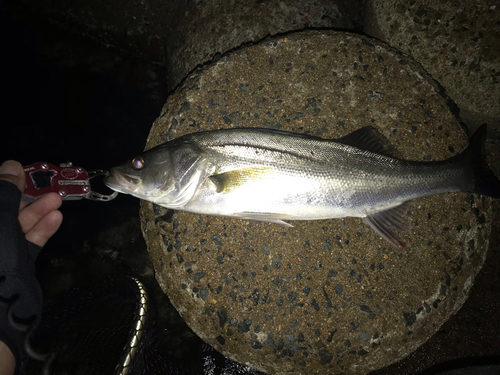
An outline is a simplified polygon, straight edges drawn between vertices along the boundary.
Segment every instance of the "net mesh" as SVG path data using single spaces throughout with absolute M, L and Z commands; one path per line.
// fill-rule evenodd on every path
M 244 375 L 257 375 L 261 373 L 227 359 L 200 340 L 198 344 L 190 348 L 189 362 L 169 356 L 161 349 L 155 327 L 154 311 L 151 307 L 144 286 L 134 277 L 112 277 L 97 283 L 88 284 L 74 289 L 45 311 L 41 323 L 31 340 L 31 345 L 36 351 L 48 353 L 48 359 L 44 362 L 32 360 L 28 363 L 26 374 L 77 375 L 83 374 L 164 375 Z

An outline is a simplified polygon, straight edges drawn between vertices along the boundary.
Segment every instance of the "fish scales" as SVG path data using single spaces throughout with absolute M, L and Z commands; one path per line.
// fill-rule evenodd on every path
M 257 165 L 264 165 L 272 167 L 278 176 L 266 188 L 278 190 L 283 195 L 280 203 L 273 194 L 274 207 L 279 206 L 280 214 L 288 215 L 289 219 L 296 219 L 300 220 L 334 218 L 349 216 L 364 217 L 374 212 L 399 205 L 403 202 L 419 197 L 447 191 L 459 191 L 463 189 L 464 176 L 461 169 L 452 167 L 447 163 L 429 165 L 425 163 L 410 163 L 374 153 L 351 146 L 324 140 L 311 139 L 257 131 L 253 134 L 243 134 L 239 132 L 216 132 L 191 134 L 186 139 L 196 145 L 213 159 L 217 161 L 217 169 L 222 173 L 235 169 L 246 168 Z M 186 207 L 190 211 L 204 210 L 197 204 L 224 204 L 222 200 L 227 200 L 228 196 L 213 197 L 205 196 L 195 196 L 192 203 Z M 268 199 L 257 202 L 247 202 L 245 211 L 258 212 L 269 205 Z M 288 186 L 289 179 L 280 176 L 288 176 L 296 181 L 296 186 Z M 241 195 L 249 193 L 241 191 Z
M 395 246 L 402 247 L 405 243 L 393 232 L 403 227 L 403 204 L 413 199 L 446 192 L 467 191 L 500 198 L 500 182 L 489 170 L 484 158 L 484 141 L 487 127 L 481 127 L 471 139 L 469 146 L 460 154 L 444 161 L 430 162 L 405 161 L 388 156 L 384 140 L 374 128 L 367 127 L 335 140 L 265 129 L 227 129 L 189 134 L 151 149 L 129 162 L 114 168 L 105 182 L 112 189 L 148 200 L 165 207 L 201 214 L 218 215 L 290 225 L 283 220 L 310 220 L 360 216 L 379 234 Z

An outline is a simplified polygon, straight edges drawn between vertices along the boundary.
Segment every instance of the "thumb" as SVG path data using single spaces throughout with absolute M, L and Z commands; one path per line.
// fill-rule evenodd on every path
M 3 163 L 0 167 L 0 180 L 4 180 L 9 181 L 16 185 L 23 194 L 25 187 L 25 175 L 24 170 L 22 166 L 19 162 L 12 160 L 8 160 Z

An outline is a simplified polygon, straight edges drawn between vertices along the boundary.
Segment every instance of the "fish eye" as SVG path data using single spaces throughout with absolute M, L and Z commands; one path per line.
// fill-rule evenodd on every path
M 141 157 L 137 157 L 132 160 L 132 164 L 134 169 L 139 170 L 143 168 L 144 166 L 144 161 Z

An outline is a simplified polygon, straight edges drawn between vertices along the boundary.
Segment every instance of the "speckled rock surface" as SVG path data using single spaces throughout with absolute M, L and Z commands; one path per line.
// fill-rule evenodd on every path
M 273 1 L 245 0 L 236 1 L 211 1 L 191 7 L 183 16 L 174 19 L 169 30 L 168 43 L 171 49 L 166 57 L 166 62 L 173 87 L 198 65 L 209 61 L 234 48 L 246 43 L 254 43 L 267 36 L 311 27 L 320 28 L 354 29 L 360 27 L 362 6 L 362 0 L 349 1 L 313 0 Z
M 285 228 L 278 225 L 177 212 L 142 202 L 141 219 L 144 234 L 160 285 L 187 323 L 199 336 L 226 356 L 269 373 L 338 374 L 363 374 L 387 365 L 407 355 L 428 339 L 464 303 L 475 276 L 484 262 L 490 233 L 491 199 L 459 193 L 438 195 L 413 201 L 408 212 L 412 222 L 411 230 L 403 236 L 408 245 L 403 251 L 395 250 L 358 219 L 293 222 L 294 228 Z M 149 136 L 147 148 L 190 132 L 238 126 L 272 128 L 312 134 L 328 138 L 337 138 L 366 125 L 376 126 L 396 147 L 403 158 L 417 160 L 440 160 L 456 154 L 466 146 L 467 138 L 434 83 L 416 63 L 380 42 L 353 34 L 324 31 L 299 33 L 263 42 L 258 45 L 239 50 L 192 74 L 167 101 Z
M 473 2 L 461 1 L 446 1 L 414 0 L 397 1 L 375 0 L 366 3 L 364 31 L 370 35 L 378 38 L 414 58 L 445 88 L 447 93 L 459 106 L 461 118 L 473 127 L 486 122 L 499 133 L 500 121 L 500 4 L 495 0 L 482 0 Z

